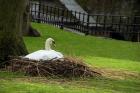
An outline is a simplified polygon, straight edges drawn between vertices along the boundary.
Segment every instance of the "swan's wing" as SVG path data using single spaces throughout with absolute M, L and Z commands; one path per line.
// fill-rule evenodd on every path
M 24 58 L 27 58 L 33 60 L 38 60 L 39 61 L 41 59 L 45 52 L 43 51 L 45 50 L 40 50 L 36 51 L 25 56 Z
M 64 57 L 62 53 L 58 52 L 56 52 L 58 56 L 58 58 L 63 58 Z
M 46 51 L 46 56 L 45 53 L 43 59 L 47 60 L 46 59 L 47 57 L 49 60 L 56 59 L 63 58 L 63 55 L 59 52 L 54 51 L 56 50 L 48 50 L 50 51 Z
M 29 58 L 30 59 L 39 61 L 40 60 L 49 60 L 56 59 L 63 58 L 63 55 L 59 52 L 57 52 L 53 50 L 45 51 L 47 50 L 40 50 L 35 52 L 34 52 L 25 56 L 25 58 Z
M 44 54 L 43 60 L 44 58 L 46 61 L 46 57 L 48 60 L 56 59 L 63 58 L 63 55 L 59 52 L 57 52 L 53 50 L 49 51 L 47 51 L 45 56 Z

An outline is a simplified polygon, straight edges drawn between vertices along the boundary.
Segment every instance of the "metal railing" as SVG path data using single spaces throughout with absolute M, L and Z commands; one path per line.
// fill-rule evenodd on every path
M 63 29 L 63 27 L 66 27 L 86 34 L 101 36 L 112 37 L 117 33 L 120 37 L 122 35 L 124 38 L 124 40 L 132 40 L 133 38 L 137 39 L 133 41 L 139 41 L 140 31 L 140 16 L 131 16 L 115 15 L 97 14 L 92 14 L 92 15 L 79 12 L 75 11 L 68 11 L 67 9 L 63 8 L 54 7 L 46 5 L 46 3 L 41 1 L 37 2 L 38 1 L 30 1 L 30 10 L 32 21 L 40 23 L 47 23 L 55 25 Z M 91 21 L 93 19 L 96 21 Z

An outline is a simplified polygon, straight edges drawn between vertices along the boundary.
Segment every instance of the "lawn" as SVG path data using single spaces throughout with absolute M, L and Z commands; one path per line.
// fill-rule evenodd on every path
M 139 43 L 124 41 L 115 40 L 107 38 L 88 36 L 77 35 L 77 34 L 62 30 L 52 26 L 44 24 L 32 23 L 33 27 L 40 31 L 41 35 L 41 37 L 24 37 L 25 42 L 29 52 L 32 52 L 40 49 L 44 49 L 44 43 L 47 38 L 50 37 L 54 38 L 56 42 L 56 46 L 54 49 L 61 52 L 66 56 L 70 56 L 78 58 L 83 60 L 85 63 L 94 68 L 96 68 L 96 70 L 100 70 L 104 71 L 105 75 L 102 77 L 95 78 L 81 79 L 74 79 L 70 80 L 64 79 L 41 78 L 24 76 L 20 73 L 14 73 L 2 71 L 0 71 L 0 93 L 139 93 L 140 91 L 140 56 L 140 45 Z
M 117 69 L 122 69 L 136 71 L 140 72 L 140 43 L 131 42 L 125 41 L 120 41 L 111 39 L 95 37 L 91 36 L 84 36 L 78 35 L 74 33 L 64 31 L 49 25 L 43 24 L 44 25 L 40 24 L 33 23 L 32 25 L 41 32 L 42 37 L 25 37 L 25 42 L 30 53 L 31 52 L 41 49 L 44 49 L 44 43 L 47 38 L 50 37 L 54 38 L 56 42 L 56 46 L 55 50 L 62 52 L 65 56 L 72 56 L 80 58 L 84 60 L 85 62 L 90 64 L 94 66 L 101 67 Z

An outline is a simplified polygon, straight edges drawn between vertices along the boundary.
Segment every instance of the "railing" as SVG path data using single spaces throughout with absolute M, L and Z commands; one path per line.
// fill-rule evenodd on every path
M 114 34 L 116 33 L 120 35 L 123 35 L 124 38 L 129 38 L 128 40 L 136 37 L 137 41 L 139 41 L 140 31 L 140 16 L 129 16 L 115 15 L 95 14 L 93 15 L 82 13 L 75 11 L 69 11 L 66 9 L 56 7 L 48 6 L 47 6 L 45 2 L 39 2 L 31 1 L 30 4 L 30 14 L 31 12 L 32 21 L 42 23 L 47 23 L 52 24 L 61 28 L 62 30 L 64 26 L 65 27 L 81 32 L 86 34 L 104 36 L 110 37 Z M 92 17 L 95 21 L 91 21 Z

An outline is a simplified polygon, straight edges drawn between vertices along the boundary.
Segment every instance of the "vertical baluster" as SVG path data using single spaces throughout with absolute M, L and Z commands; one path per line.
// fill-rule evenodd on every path
M 119 26 L 118 31 L 121 32 L 121 28 L 122 22 L 121 24 L 122 20 L 122 16 L 119 16 L 119 25 L 118 23 Z
M 56 27 L 56 7 L 55 6 L 53 11 L 54 13 L 54 24 Z
M 111 27 L 113 30 L 114 26 L 114 16 L 111 16 L 112 20 L 111 18 Z M 111 30 L 111 32 L 112 32 L 112 31 Z
M 46 17 L 45 12 L 45 2 L 43 0 L 42 8 L 43 6 L 42 14 L 42 18 L 43 16 L 42 21 L 44 24 L 45 22 L 45 15 Z
M 29 2 L 30 10 L 31 19 L 33 22 L 33 16 L 32 18 L 33 12 L 32 6 L 33 8 L 32 3 L 31 1 Z
M 52 7 L 52 25 L 55 25 L 55 19 L 54 21 L 55 14 L 54 7 Z
M 37 19 L 37 11 L 36 6 L 37 6 L 35 2 L 34 11 L 35 11 L 34 14 L 34 18 L 37 22 L 38 17 Z
M 132 32 L 136 31 L 134 32 L 136 32 L 137 21 L 136 23 L 137 19 L 137 18 L 138 17 L 134 16 L 134 20 L 133 27 L 133 31 Z
M 41 15 L 41 0 L 39 0 L 39 4 L 37 4 L 38 17 L 38 23 L 42 22 L 41 21 L 40 17 Z
M 73 23 L 72 17 L 72 13 L 73 11 L 71 9 L 70 14 L 70 21 L 69 19 L 70 23 Z M 72 28 L 71 25 L 68 27 Z
M 126 32 L 129 32 L 129 17 L 128 15 L 126 24 L 127 28 L 126 26 Z
M 68 21 L 69 17 L 69 12 L 70 11 L 66 10 L 66 23 L 69 24 L 69 19 Z M 68 25 L 67 24 L 67 26 L 68 26 Z
M 90 22 L 89 24 L 90 15 L 89 14 L 85 15 L 87 16 L 87 31 L 86 29 L 85 35 L 88 35 L 89 33 L 89 26 Z
M 75 10 L 74 15 L 75 19 L 74 17 L 74 22 L 75 26 L 74 24 L 74 30 L 77 30 L 77 25 L 76 21 L 77 17 L 76 19 L 77 12 Z
M 99 15 L 96 15 L 96 26 L 95 31 L 97 31 L 99 22 L 98 23 L 99 17 Z
M 59 23 L 60 19 L 60 14 L 59 13 L 60 9 L 58 7 L 57 9 L 57 26 L 59 26 L 60 22 Z
M 82 26 L 82 31 L 84 34 L 85 30 L 85 13 L 83 13 L 83 17 Z
M 104 31 L 106 31 L 106 15 L 104 15 L 104 23 L 103 21 L 104 27 Z
M 52 16 L 53 11 L 52 13 L 52 7 L 50 7 L 50 25 L 52 22 L 52 18 L 53 14 Z
M 78 29 L 81 33 L 82 30 L 81 29 L 81 17 L 82 15 L 79 11 L 79 16 L 78 20 L 79 18 L 78 23 Z
M 60 29 L 63 29 L 64 27 L 64 14 L 65 10 L 63 9 L 61 9 L 61 20 Z
M 46 15 L 45 22 L 48 23 L 48 6 L 46 6 L 46 10 L 45 11 Z

